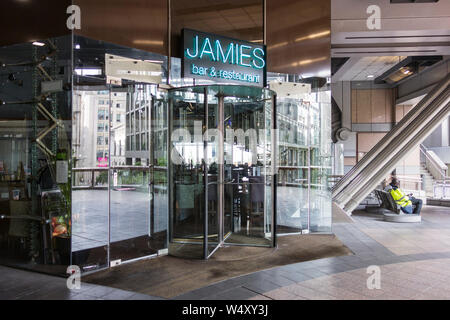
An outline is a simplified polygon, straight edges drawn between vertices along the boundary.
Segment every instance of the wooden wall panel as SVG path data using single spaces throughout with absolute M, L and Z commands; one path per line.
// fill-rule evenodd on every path
M 389 123 L 393 121 L 393 114 L 394 106 L 392 89 L 352 89 L 352 123 L 368 124 L 369 123 Z
M 378 141 L 379 141 L 383 138 L 386 133 L 358 133 L 358 140 L 357 153 L 362 152 L 366 153 L 372 149 Z
M 372 123 L 385 123 L 386 121 L 386 90 L 371 90 L 371 105 L 372 119 Z
M 388 122 L 394 122 L 394 118 L 395 104 L 393 91 L 392 89 L 388 89 L 386 90 L 385 91 L 385 121 Z
M 357 99 L 356 90 L 352 90 L 351 93 L 351 100 L 352 118 L 352 123 L 357 123 Z
M 357 122 L 360 123 L 371 123 L 372 121 L 371 99 L 371 94 L 370 90 L 357 90 L 356 97 L 357 95 Z

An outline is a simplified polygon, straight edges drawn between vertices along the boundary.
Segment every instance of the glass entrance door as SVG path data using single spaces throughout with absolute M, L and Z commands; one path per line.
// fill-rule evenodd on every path
M 110 97 L 110 138 L 109 158 L 110 166 L 109 174 L 110 232 L 110 260 L 113 264 L 115 260 L 128 260 L 157 253 L 151 244 L 153 223 L 153 213 L 151 209 L 151 204 L 153 197 L 153 190 L 150 177 L 152 164 L 150 154 L 152 94 L 152 85 L 136 84 L 121 88 L 112 89 Z
M 219 86 L 215 85 L 173 89 L 169 93 L 169 215 L 169 253 L 178 256 L 207 259 L 223 244 L 234 245 L 275 246 L 274 220 L 275 206 L 273 200 L 276 186 L 272 184 L 273 166 L 272 138 L 273 120 L 273 96 L 271 91 L 258 88 L 235 86 Z

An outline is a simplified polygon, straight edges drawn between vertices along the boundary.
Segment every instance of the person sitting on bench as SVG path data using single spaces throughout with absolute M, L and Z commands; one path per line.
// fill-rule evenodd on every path
M 417 199 L 412 196 L 409 197 L 399 188 L 400 182 L 397 178 L 392 178 L 391 183 L 386 187 L 385 191 L 389 192 L 394 200 L 401 208 L 402 212 L 409 214 L 420 214 L 422 206 L 422 199 Z M 413 205 L 415 206 L 413 210 Z

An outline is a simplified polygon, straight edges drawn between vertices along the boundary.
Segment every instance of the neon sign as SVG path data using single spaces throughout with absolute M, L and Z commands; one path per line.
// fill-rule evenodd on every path
M 265 86 L 266 58 L 266 51 L 264 46 L 248 42 L 215 35 L 187 29 L 183 29 L 183 77 L 188 77 L 196 79 L 207 79 L 216 82 L 237 83 L 258 86 Z

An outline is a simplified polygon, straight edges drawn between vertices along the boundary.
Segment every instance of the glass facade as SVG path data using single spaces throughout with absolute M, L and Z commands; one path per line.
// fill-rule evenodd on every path
M 277 100 L 278 156 L 277 162 L 278 176 L 277 203 L 277 234 L 284 234 L 318 232 L 331 232 L 331 187 L 328 182 L 328 176 L 332 173 L 331 162 L 331 155 L 332 145 L 330 127 L 331 120 L 330 91 L 327 87 L 318 87 L 318 83 L 285 82 L 275 81 L 270 84 L 271 88 L 277 92 Z
M 65 274 L 67 265 L 77 265 L 85 272 L 106 268 L 117 263 L 166 253 L 192 258 L 209 258 L 221 244 L 231 245 L 276 246 L 276 235 L 331 231 L 331 197 L 327 179 L 331 171 L 330 95 L 328 87 L 304 80 L 309 89 L 301 93 L 279 89 L 292 84 L 281 75 L 281 85 L 264 88 L 216 84 L 181 78 L 181 59 L 147 52 L 78 36 L 67 36 L 44 41 L 44 46 L 26 44 L 0 48 L 3 63 L 0 120 L 0 263 L 31 268 L 46 272 Z M 119 77 L 109 69 L 115 64 L 129 67 L 126 61 L 153 70 L 140 79 L 139 68 L 136 75 Z
M 72 255 L 73 263 L 81 267 L 84 272 L 106 267 L 118 261 L 122 262 L 158 254 L 159 250 L 167 248 L 167 106 L 165 95 L 157 90 L 157 85 L 124 79 L 121 84 L 111 83 L 105 73 L 93 76 L 74 75 L 73 98 L 74 157 L 73 206 L 73 216 Z M 164 56 L 134 50 L 78 37 L 75 40 L 80 48 L 74 51 L 76 64 L 75 69 L 90 69 L 92 61 L 106 61 L 111 56 L 132 61 L 145 59 L 158 62 L 160 73 L 165 77 L 166 60 Z
M 65 266 L 70 265 L 71 239 L 72 234 L 71 221 L 71 142 L 72 130 L 71 121 L 72 111 L 70 89 L 65 84 L 70 83 L 70 72 L 71 42 L 69 37 L 47 39 L 42 47 L 29 43 L 0 48 L 2 63 L 1 73 L 0 120 L 0 263 L 33 269 L 38 271 L 65 274 Z

